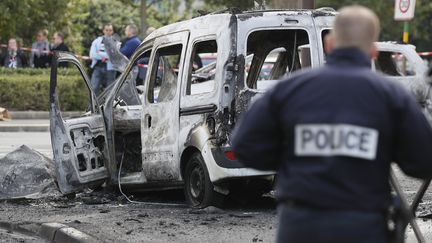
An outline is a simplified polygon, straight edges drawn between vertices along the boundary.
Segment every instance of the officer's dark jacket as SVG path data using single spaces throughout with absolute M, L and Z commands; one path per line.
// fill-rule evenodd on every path
M 414 99 L 399 85 L 370 70 L 370 59 L 360 50 L 348 48 L 334 50 L 327 58 L 327 66 L 296 74 L 280 82 L 252 105 L 250 110 L 244 114 L 233 134 L 232 144 L 236 157 L 247 166 L 262 170 L 278 170 L 277 194 L 278 200 L 294 200 L 314 207 L 327 209 L 382 210 L 388 206 L 390 199 L 389 172 L 391 161 L 395 161 L 407 175 L 422 178 L 430 178 L 432 174 L 432 130 Z

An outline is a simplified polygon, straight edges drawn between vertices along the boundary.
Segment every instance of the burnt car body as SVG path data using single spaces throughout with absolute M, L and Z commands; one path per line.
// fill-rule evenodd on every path
M 313 10 L 284 10 L 218 13 L 199 17 L 160 28 L 147 37 L 137 49 L 127 65 L 119 65 L 122 73 L 113 85 L 98 97 L 91 89 L 88 77 L 76 57 L 67 53 L 56 53 L 51 72 L 50 101 L 51 138 L 59 188 L 63 194 L 75 192 L 92 185 L 99 185 L 106 181 L 112 184 L 141 190 L 154 189 L 184 188 L 187 202 L 194 207 L 203 207 L 220 202 L 229 192 L 259 194 L 271 188 L 275 175 L 275 171 L 259 171 L 245 167 L 237 161 L 230 147 L 230 134 L 237 120 L 253 101 L 270 87 L 267 81 L 276 80 L 299 69 L 322 66 L 325 61 L 322 36 L 331 26 L 336 12 L 328 9 Z M 59 62 L 70 62 L 80 70 L 89 93 L 89 109 L 81 117 L 69 118 L 63 117 L 59 101 L 57 66 Z M 210 56 L 216 59 L 214 68 L 199 67 L 197 57 Z M 269 69 L 265 61 L 269 55 L 272 56 L 271 70 L 266 70 L 266 79 L 260 79 L 263 69 Z M 309 55 L 303 55 L 300 51 L 306 44 L 309 48 Z M 143 77 L 141 68 L 146 69 Z
M 275 172 L 271 171 L 264 172 L 243 167 L 235 158 L 230 148 L 229 136 L 235 122 L 256 95 L 265 92 L 258 89 L 257 81 L 266 56 L 274 49 L 282 48 L 286 50 L 279 58 L 278 66 L 274 67 L 270 76 L 277 78 L 283 75 L 287 69 L 292 72 L 301 68 L 301 61 L 296 52 L 299 45 L 311 44 L 311 67 L 320 66 L 323 61 L 321 31 L 330 27 L 335 11 L 323 10 L 230 12 L 208 15 L 169 25 L 155 31 L 142 42 L 114 86 L 99 97 L 89 88 L 90 110 L 81 117 L 65 119 L 60 110 L 57 86 L 57 64 L 66 61 L 78 66 L 88 87 L 89 81 L 75 56 L 65 53 L 58 53 L 52 70 L 50 98 L 51 106 L 51 134 L 59 186 L 63 193 L 71 193 L 93 184 L 99 184 L 106 180 L 115 185 L 120 182 L 122 186 L 145 188 L 162 188 L 185 187 L 186 199 L 190 205 L 200 207 L 215 203 L 220 196 L 236 190 L 237 186 L 252 183 L 255 189 L 252 193 L 262 192 L 271 188 Z M 196 56 L 216 56 L 214 79 L 196 78 L 194 64 Z M 143 86 L 137 87 L 140 60 L 148 59 L 147 74 Z M 250 71 L 245 73 L 245 56 L 253 54 Z
M 380 55 L 374 60 L 372 62 L 372 69 L 382 73 L 389 79 L 402 85 L 411 92 L 420 104 L 424 107 L 430 109 L 431 97 L 430 90 L 431 92 L 431 85 L 427 77 L 428 68 L 416 51 L 415 46 L 406 44 L 400 44 L 392 42 L 378 42 L 376 45 Z M 430 112 L 424 112 L 430 122 Z

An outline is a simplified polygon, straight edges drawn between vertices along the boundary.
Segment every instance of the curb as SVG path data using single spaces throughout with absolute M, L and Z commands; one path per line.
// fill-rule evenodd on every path
M 97 243 L 102 242 L 94 237 L 78 230 L 72 227 L 63 224 L 52 222 L 54 223 L 44 223 L 40 224 L 36 223 L 28 223 L 30 222 L 20 224 L 7 222 L 0 222 L 0 227 L 13 232 L 16 232 L 31 236 L 36 236 L 48 242 L 59 243 Z
M 46 223 L 42 224 L 38 233 L 39 236 L 51 242 L 57 243 L 87 243 L 100 242 L 95 238 L 74 228 L 58 223 Z
M 49 124 L 4 124 L 0 124 L 0 132 L 48 132 L 50 131 Z
M 12 118 L 13 119 L 49 119 L 49 111 L 8 111 Z M 62 114 L 66 117 L 74 117 L 79 116 L 83 113 L 82 112 L 76 111 L 71 111 L 69 112 L 62 112 Z

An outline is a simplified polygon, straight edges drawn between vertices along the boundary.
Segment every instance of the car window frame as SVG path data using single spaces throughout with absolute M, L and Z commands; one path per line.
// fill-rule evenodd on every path
M 216 73 L 212 91 L 203 93 L 191 94 L 187 94 L 187 90 L 189 85 L 189 82 L 192 81 L 192 75 L 193 74 L 189 75 L 189 70 L 192 70 L 191 69 L 193 58 L 192 56 L 194 49 L 198 43 L 200 43 L 208 41 L 215 41 L 217 47 L 216 58 L 216 64 L 214 68 L 217 74 L 217 71 L 219 66 L 218 63 L 220 52 L 220 47 L 217 40 L 217 36 L 215 35 L 209 35 L 205 36 L 201 36 L 197 38 L 196 38 L 187 45 L 191 46 L 191 50 L 187 55 L 185 63 L 188 65 L 185 70 L 187 70 L 185 73 L 186 77 L 185 80 L 184 89 L 182 89 L 182 97 L 188 97 L 205 96 L 216 93 L 218 85 L 216 81 Z
M 313 27 L 301 26 L 284 26 L 282 27 L 275 27 L 255 28 L 251 29 L 247 32 L 246 37 L 243 44 L 244 46 L 244 51 L 242 54 L 245 56 L 247 56 L 248 41 L 251 34 L 258 31 L 275 30 L 275 31 L 280 30 L 302 30 L 306 32 L 308 37 L 309 43 L 311 46 L 312 44 L 313 35 L 312 34 L 314 30 Z M 243 83 L 244 89 L 249 91 L 256 92 L 265 92 L 265 90 L 263 90 L 252 88 L 248 86 L 247 81 L 246 69 L 242 71 L 244 71 Z M 311 48 L 310 54 L 311 58 L 311 63 L 310 67 L 314 68 L 316 64 L 315 63 L 313 59 L 312 61 L 314 54 L 315 56 L 315 49 Z M 246 62 L 244 65 L 246 66 Z

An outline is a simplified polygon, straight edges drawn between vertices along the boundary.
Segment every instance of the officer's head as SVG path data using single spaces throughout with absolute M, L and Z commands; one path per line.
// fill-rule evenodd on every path
M 350 6 L 340 9 L 339 13 L 335 19 L 333 28 L 330 34 L 326 36 L 325 43 L 326 52 L 328 53 L 337 48 L 348 48 L 352 47 L 360 49 L 373 58 L 377 56 L 377 51 L 374 42 L 378 40 L 380 28 L 379 20 L 375 13 L 366 7 L 355 5 L 354 6 Z

